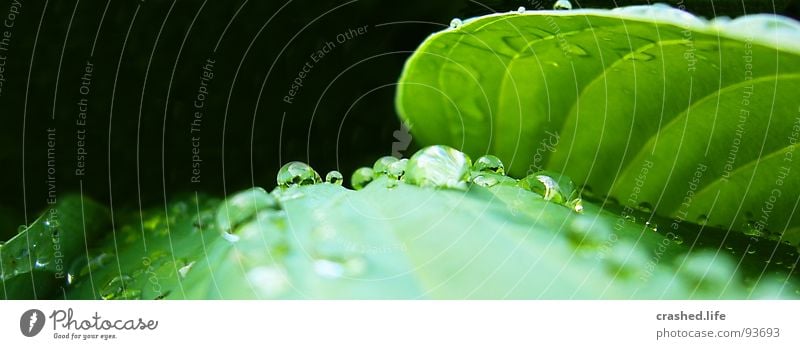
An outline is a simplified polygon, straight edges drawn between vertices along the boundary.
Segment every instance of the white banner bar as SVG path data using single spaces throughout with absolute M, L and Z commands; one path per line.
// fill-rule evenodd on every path
M 6 301 L 0 303 L 0 345 L 4 348 L 149 348 L 228 346 L 237 343 L 256 343 L 265 347 L 288 348 L 533 348 L 555 343 L 559 348 L 572 348 L 582 345 L 622 348 L 798 348 L 800 344 L 800 302 L 792 301 Z

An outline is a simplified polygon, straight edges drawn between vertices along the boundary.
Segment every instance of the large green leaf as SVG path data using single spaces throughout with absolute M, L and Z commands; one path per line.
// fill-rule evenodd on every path
M 408 60 L 397 92 L 397 110 L 421 144 L 449 144 L 475 156 L 492 152 L 509 164 L 511 174 L 522 176 L 543 168 L 568 174 L 595 196 L 614 198 L 624 205 L 652 209 L 663 216 L 774 237 L 800 242 L 800 215 L 794 215 L 800 196 L 800 163 L 794 160 L 794 146 L 800 136 L 800 55 L 800 24 L 789 19 L 766 15 L 708 21 L 662 5 L 603 10 L 537 11 L 503 13 L 471 19 L 430 36 Z

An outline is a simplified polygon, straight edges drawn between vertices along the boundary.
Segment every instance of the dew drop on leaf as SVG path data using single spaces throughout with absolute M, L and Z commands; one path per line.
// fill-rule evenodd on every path
M 623 59 L 627 60 L 642 61 L 649 61 L 654 59 L 655 58 L 653 55 L 643 52 L 633 51 L 635 52 L 630 52 L 630 53 L 623 57 Z
M 178 269 L 178 273 L 182 280 L 183 279 L 184 279 L 195 263 L 194 261 L 191 262 Z
M 729 280 L 734 276 L 736 268 L 734 263 L 728 255 L 718 253 L 714 251 L 701 251 L 688 254 L 680 268 L 679 272 L 689 283 L 690 288 L 696 288 L 699 290 L 712 293 L 721 291 Z M 683 257 L 677 260 L 682 261 Z
M 389 166 L 396 162 L 400 160 L 393 156 L 385 156 L 380 158 L 374 163 L 373 168 L 375 175 L 388 174 Z
M 388 175 L 395 179 L 400 179 L 404 175 L 408 161 L 408 159 L 401 159 L 390 164 L 388 170 Z
M 708 223 L 708 216 L 703 214 L 698 217 L 697 222 L 699 225 L 706 226 Z
M 621 279 L 632 279 L 638 276 L 649 263 L 649 258 L 636 244 L 625 241 L 618 241 L 611 249 L 605 259 L 605 263 L 607 270 L 611 276 Z
M 367 167 L 363 167 L 358 169 L 352 174 L 351 179 L 351 184 L 354 190 L 358 190 L 362 189 L 374 180 L 374 172 L 372 168 Z
M 520 6 L 517 10 L 518 13 L 522 14 L 526 12 L 526 8 L 524 6 Z
M 408 161 L 404 181 L 409 184 L 425 187 L 450 188 L 453 189 L 466 189 L 466 184 L 469 178 L 470 170 L 472 164 L 470 158 L 465 154 L 451 147 L 438 145 L 423 148 L 414 154 Z
M 498 184 L 500 182 L 495 177 L 487 175 L 488 174 L 479 174 L 475 176 L 474 176 L 471 181 L 475 184 L 484 187 L 491 187 Z
M 362 258 L 358 257 L 343 259 L 339 258 L 333 259 L 318 259 L 314 261 L 314 269 L 317 274 L 325 278 L 334 279 L 344 277 L 354 277 L 363 273 L 366 268 L 366 264 Z
M 337 185 L 342 185 L 343 181 L 343 176 L 339 171 L 333 170 L 329 172 L 328 172 L 325 178 L 325 181 L 330 184 Z
M 286 273 L 282 268 L 275 266 L 261 266 L 250 269 L 247 273 L 247 278 L 261 298 L 274 298 L 286 292 L 290 285 Z
M 281 167 L 277 176 L 277 182 L 278 186 L 286 188 L 291 186 L 295 186 L 315 184 L 321 182 L 321 177 L 312 167 L 302 162 L 296 161 L 292 161 Z
M 571 10 L 572 8 L 572 4 L 567 0 L 559 0 L 554 3 L 553 8 L 555 10 Z
M 232 234 L 227 232 L 223 232 L 222 235 L 222 236 L 225 240 L 230 242 L 233 243 L 238 242 L 240 239 L 241 238 L 237 235 Z
M 450 24 L 450 28 L 453 29 L 459 29 L 462 25 L 463 24 L 462 20 L 458 18 L 455 18 L 451 20 Z
M 504 166 L 501 160 L 495 156 L 491 155 L 486 155 L 480 157 L 475 161 L 472 169 L 477 172 L 483 172 L 494 173 L 504 175 L 505 171 Z
M 113 277 L 100 291 L 100 295 L 104 300 L 121 299 L 139 299 L 141 295 L 141 290 L 129 287 L 133 280 L 130 276 L 124 275 Z
M 571 55 L 582 57 L 586 57 L 590 54 L 584 49 L 580 46 L 575 44 L 566 43 L 561 46 L 563 50 Z

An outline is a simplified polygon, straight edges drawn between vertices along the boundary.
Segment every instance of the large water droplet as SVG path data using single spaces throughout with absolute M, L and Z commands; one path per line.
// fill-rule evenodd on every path
M 374 163 L 373 168 L 374 174 L 377 175 L 388 174 L 389 168 L 390 165 L 400 160 L 393 156 L 385 156 L 380 158 Z
M 472 170 L 478 172 L 487 172 L 499 174 L 504 176 L 505 172 L 504 165 L 500 159 L 493 155 L 486 155 L 480 157 L 475 161 Z
M 459 29 L 463 24 L 462 20 L 458 18 L 453 18 L 450 23 L 450 28 L 453 29 Z
M 297 161 L 293 161 L 284 165 L 279 171 L 277 177 L 277 184 L 282 187 L 287 188 L 285 187 L 316 184 L 321 182 L 321 177 L 312 167 L 302 162 Z
M 437 145 L 427 147 L 422 149 L 417 152 L 409 159 L 404 177 L 405 183 L 426 187 L 448 188 L 459 189 L 466 189 L 466 184 L 469 177 L 471 165 L 471 161 L 467 155 L 453 148 L 446 146 Z
M 242 191 L 231 196 L 222 203 L 217 210 L 216 218 L 216 222 L 219 229 L 226 232 L 231 233 L 237 228 L 247 222 L 255 218 L 258 213 L 268 210 L 277 210 L 279 207 L 279 202 L 262 188 L 256 187 L 250 189 Z
M 627 60 L 642 61 L 648 61 L 652 60 L 656 57 L 652 55 L 644 52 L 633 51 L 624 56 L 623 59 Z
M 351 184 L 354 190 L 358 190 L 362 189 L 367 185 L 374 180 L 375 175 L 373 169 L 368 167 L 363 167 L 358 169 L 352 174 L 351 179 Z
M 519 8 L 518 6 L 517 12 L 520 14 L 522 14 L 526 12 L 526 8 L 524 6 L 520 6 Z
M 17 231 L 18 234 L 24 232 L 27 228 L 27 226 L 25 225 L 19 225 Z
M 343 181 L 343 176 L 339 171 L 333 170 L 326 175 L 325 181 L 330 184 L 337 185 L 342 185 Z
M 554 3 L 553 8 L 555 10 L 570 10 L 572 9 L 572 5 L 570 1 L 566 0 L 559 0 Z

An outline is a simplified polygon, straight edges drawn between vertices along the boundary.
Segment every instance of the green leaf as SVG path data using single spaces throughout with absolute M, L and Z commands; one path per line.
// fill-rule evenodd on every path
M 660 4 L 608 10 L 536 11 L 504 13 L 469 19 L 463 25 L 430 35 L 407 62 L 397 91 L 396 108 L 419 144 L 449 144 L 475 157 L 492 152 L 504 161 L 512 175 L 519 177 L 544 169 L 566 174 L 598 198 L 610 197 L 627 206 L 651 208 L 663 216 L 792 241 L 800 242 L 800 215 L 794 215 L 800 195 L 800 162 L 795 161 L 794 146 L 800 136 L 800 100 L 796 98 L 800 85 L 800 23 L 768 14 L 707 21 Z
M 666 234 L 653 231 L 671 224 L 667 221 L 644 221 L 642 217 L 627 217 L 588 203 L 581 214 L 513 184 L 500 184 L 487 188 L 472 184 L 466 191 L 413 186 L 382 175 L 358 192 L 328 183 L 275 189 L 281 206 L 264 206 L 266 191 L 256 188 L 233 195 L 226 202 L 200 196 L 177 199 L 168 206 L 121 218 L 122 229 L 117 229 L 116 255 L 112 239 L 90 253 L 94 262 L 77 267 L 66 296 L 78 299 L 340 299 L 448 299 L 463 298 L 492 299 L 643 298 L 647 299 L 800 298 L 797 276 L 790 276 L 797 254 L 793 247 L 768 241 L 742 237 L 695 239 L 697 226 L 682 224 L 676 233 Z M 236 215 L 235 223 L 224 215 L 235 211 L 250 212 Z M 718 250 L 721 243 L 731 248 Z M 770 263 L 763 262 L 774 252 Z

